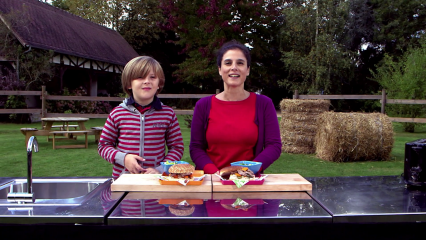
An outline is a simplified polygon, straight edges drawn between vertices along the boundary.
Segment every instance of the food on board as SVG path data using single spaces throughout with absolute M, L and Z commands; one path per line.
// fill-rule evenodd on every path
M 189 179 L 193 179 L 193 177 L 192 175 L 195 169 L 195 167 L 189 164 L 175 164 L 169 168 L 169 174 L 170 180 Z
M 195 208 L 193 205 L 187 205 L 173 204 L 175 205 L 170 205 L 169 208 L 170 213 L 171 213 L 177 216 L 188 216 L 192 214 L 194 212 Z
M 227 180 L 244 179 L 253 180 L 255 179 L 255 175 L 248 167 L 236 166 L 228 166 L 230 167 L 226 167 L 220 170 L 219 174 L 222 178 Z

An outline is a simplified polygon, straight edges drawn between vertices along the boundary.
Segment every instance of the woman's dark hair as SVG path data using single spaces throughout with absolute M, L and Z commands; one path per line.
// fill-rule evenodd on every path
M 231 41 L 224 43 L 217 53 L 217 63 L 218 67 L 221 67 L 221 63 L 223 56 L 228 50 L 232 50 L 237 49 L 241 50 L 242 52 L 245 56 L 247 60 L 247 67 L 250 67 L 251 63 L 251 58 L 250 53 L 247 47 L 239 42 L 235 40 L 231 40 Z

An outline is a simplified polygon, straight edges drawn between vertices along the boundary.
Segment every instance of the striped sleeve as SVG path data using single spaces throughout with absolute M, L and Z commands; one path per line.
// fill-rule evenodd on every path
M 98 146 L 98 152 L 100 156 L 109 162 L 113 164 L 115 163 L 114 158 L 115 160 L 115 157 L 118 152 L 115 148 L 117 143 L 118 135 L 118 128 L 114 120 L 115 111 L 112 111 L 108 117 L 106 121 L 102 132 L 100 138 Z

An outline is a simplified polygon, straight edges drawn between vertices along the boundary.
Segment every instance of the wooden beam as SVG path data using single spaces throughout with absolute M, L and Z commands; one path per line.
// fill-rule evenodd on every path
M 299 99 L 339 99 L 358 100 L 378 100 L 382 99 L 382 96 L 380 95 L 299 95 Z
M 175 114 L 178 115 L 193 115 L 193 110 L 190 110 L 186 109 L 188 110 L 182 109 L 174 109 Z
M 48 113 L 47 112 L 46 117 L 75 117 L 92 118 L 106 118 L 110 115 L 108 114 L 85 114 L 73 113 L 69 114 L 63 113 Z
M 27 114 L 34 113 L 41 114 L 41 109 L 0 109 L 0 114 Z
M 386 102 L 386 104 L 426 104 L 426 100 L 422 100 L 408 99 L 387 99 Z
M 0 90 L 0 95 L 41 95 L 41 91 L 12 91 Z
M 124 98 L 118 97 L 102 97 L 84 96 L 70 96 L 52 95 L 46 95 L 46 100 L 72 100 L 76 101 L 80 100 L 87 101 L 116 101 L 120 102 L 124 100 Z
M 211 96 L 214 94 L 160 94 L 157 96 L 161 99 L 162 98 L 201 98 L 209 96 Z
M 404 118 L 390 117 L 390 120 L 393 122 L 400 122 L 417 123 L 426 123 L 426 118 Z

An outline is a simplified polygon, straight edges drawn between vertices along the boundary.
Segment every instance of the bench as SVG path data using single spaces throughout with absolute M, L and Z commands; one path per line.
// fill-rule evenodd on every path
M 93 133 L 95 137 L 95 143 L 99 143 L 101 132 L 102 134 L 103 127 L 93 127 L 91 128 Z
M 64 125 L 52 125 L 51 129 L 52 128 L 59 128 L 61 130 L 67 130 L 68 127 L 68 131 L 69 129 L 70 128 L 74 128 L 74 130 L 77 130 L 78 126 L 79 125 L 67 125 L 66 127 L 65 123 Z
M 76 125 L 68 125 L 62 124 L 64 125 L 52 125 L 51 128 L 53 131 L 53 128 L 57 128 L 61 131 L 69 131 L 70 128 L 74 128 L 74 130 L 78 130 L 76 129 L 80 126 Z M 48 134 L 47 139 L 48 143 L 51 140 Z M 43 126 L 43 129 L 45 129 L 45 126 Z
M 25 135 L 25 145 L 27 145 L 28 141 L 31 136 L 34 136 L 34 133 L 38 131 L 38 129 L 36 128 L 21 128 L 20 130 L 23 135 Z
M 51 131 L 50 134 L 53 134 L 53 149 L 62 148 L 88 148 L 88 133 L 92 132 L 88 130 L 79 130 L 77 131 Z M 85 135 L 85 143 L 84 145 L 80 144 L 68 145 L 56 145 L 56 140 L 57 142 L 56 136 L 60 134 L 61 135 L 66 134 L 70 137 L 68 138 L 73 138 L 74 134 L 79 135 Z

